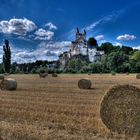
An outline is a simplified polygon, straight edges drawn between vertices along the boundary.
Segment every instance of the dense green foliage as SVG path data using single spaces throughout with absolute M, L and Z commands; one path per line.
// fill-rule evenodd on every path
M 136 73 L 140 72 L 140 51 L 138 50 L 134 50 L 133 48 L 125 46 L 119 47 L 121 46 L 113 46 L 111 43 L 107 42 L 105 43 L 104 43 L 96 49 L 106 52 L 104 53 L 106 54 L 102 57 L 101 61 L 99 61 L 92 63 L 83 63 L 85 65 L 80 65 L 80 68 L 79 65 L 83 62 L 77 62 L 77 60 L 72 60 L 72 62 L 69 62 L 68 66 L 68 71 L 66 72 L 73 72 L 73 69 L 76 74 L 76 72 L 79 73 L 113 73 L 125 73 L 129 72 L 132 73 Z M 75 68 L 78 66 L 78 67 L 76 70 Z M 70 68 L 71 71 L 69 71 Z M 78 64 L 77 66 L 75 65 Z

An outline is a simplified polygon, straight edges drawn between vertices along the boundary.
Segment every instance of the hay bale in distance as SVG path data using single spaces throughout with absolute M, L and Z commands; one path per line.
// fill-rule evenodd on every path
M 55 72 L 54 74 L 53 72 L 52 77 L 58 77 L 58 76 Z
M 9 76 L 11 74 L 7 73 L 4 73 L 5 76 Z
M 116 74 L 117 73 L 113 71 L 111 72 L 112 76 L 115 76 Z
M 90 89 L 92 84 L 90 80 L 84 79 L 82 79 L 78 81 L 78 87 L 81 89 Z
M 100 115 L 103 122 L 111 131 L 126 134 L 133 135 L 138 134 L 136 135 L 140 135 L 140 89 L 136 87 L 129 85 L 117 85 L 119 86 L 115 86 L 110 89 L 109 90 L 106 95 L 105 95 L 101 104 Z
M 15 79 L 8 78 L 3 80 L 2 80 L 0 84 L 0 89 L 3 90 L 16 90 L 17 88 L 17 83 Z
M 0 80 L 3 80 L 4 79 L 4 75 L 2 74 L 0 74 Z
M 48 75 L 48 73 L 39 73 L 40 78 L 46 78 Z
M 129 75 L 129 72 L 126 72 L 126 75 Z
M 136 79 L 140 79 L 140 74 L 137 74 L 136 77 Z

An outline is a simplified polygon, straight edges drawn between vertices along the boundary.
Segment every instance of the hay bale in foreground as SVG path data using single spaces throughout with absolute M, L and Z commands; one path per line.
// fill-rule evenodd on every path
M 84 79 L 82 79 L 78 81 L 78 87 L 81 89 L 90 89 L 92 84 L 90 80 Z
M 58 77 L 58 76 L 55 72 L 54 74 L 53 72 L 52 77 Z
M 133 135 L 140 135 L 140 89 L 136 87 L 129 85 L 117 85 L 119 86 L 115 86 L 108 91 L 103 100 L 101 104 L 100 115 L 103 122 L 111 131 L 115 132 L 128 134 Z
M 46 78 L 48 75 L 48 73 L 39 73 L 40 78 Z
M 9 78 L 2 80 L 0 84 L 0 89 L 3 90 L 16 90 L 17 88 L 17 84 L 16 80 Z
M 140 74 L 137 74 L 136 77 L 136 79 L 140 79 Z
M 4 79 L 4 75 L 2 74 L 0 74 L 0 80 L 3 80 Z

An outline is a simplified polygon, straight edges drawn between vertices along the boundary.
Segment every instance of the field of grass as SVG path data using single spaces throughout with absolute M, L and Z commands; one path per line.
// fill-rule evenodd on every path
M 137 140 L 140 138 L 136 137 L 131 138 L 130 136 L 121 135 L 109 132 L 109 131 L 102 122 L 99 114 L 100 108 L 100 104 L 105 93 L 112 85 L 121 84 L 130 84 L 135 86 L 140 87 L 140 80 L 136 79 L 134 75 L 118 74 L 114 76 L 108 74 L 86 75 L 88 74 L 80 75 L 69 75 L 60 75 L 56 78 L 50 75 L 44 79 L 41 78 L 37 75 L 10 75 L 11 78 L 15 78 L 18 83 L 18 89 L 15 91 L 0 91 L 0 140 L 118 140 L 122 139 L 131 140 Z M 77 84 L 79 79 L 88 77 L 92 82 L 92 89 L 88 90 L 82 90 L 78 88 Z

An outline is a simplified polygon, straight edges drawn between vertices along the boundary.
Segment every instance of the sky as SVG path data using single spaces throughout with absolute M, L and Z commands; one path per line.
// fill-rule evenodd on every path
M 2 60 L 3 48 L 4 40 L 8 39 L 10 43 L 12 54 L 12 62 L 23 63 L 28 62 L 32 62 L 38 60 L 57 60 L 59 55 L 70 48 L 71 43 L 75 38 L 75 33 L 76 27 L 79 27 L 80 31 L 83 32 L 84 28 L 87 32 L 87 38 L 92 37 L 96 38 L 99 44 L 106 42 L 110 42 L 115 45 L 126 45 L 131 47 L 140 49 L 140 27 L 139 29 L 140 21 L 140 1 L 138 0 L 87 0 L 0 0 L 0 63 Z

